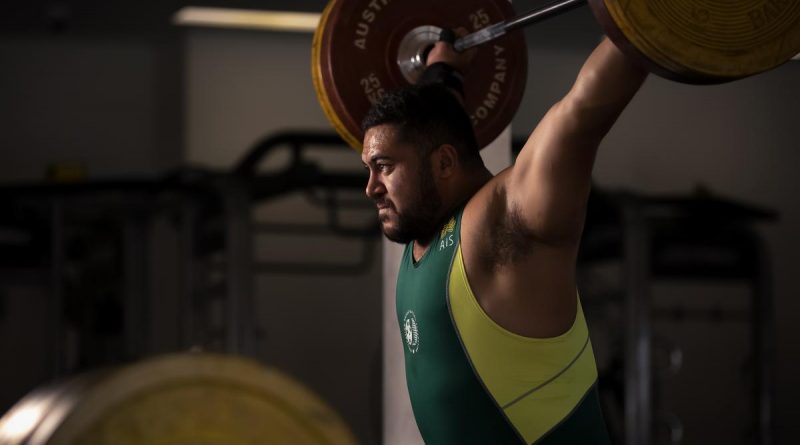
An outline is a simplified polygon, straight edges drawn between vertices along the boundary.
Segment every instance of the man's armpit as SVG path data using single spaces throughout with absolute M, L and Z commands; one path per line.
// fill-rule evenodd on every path
M 505 197 L 497 192 L 493 200 L 493 208 L 489 211 L 492 216 L 488 229 L 489 246 L 483 251 L 490 252 L 485 259 L 484 269 L 494 271 L 502 266 L 509 265 L 526 257 L 533 252 L 535 238 L 530 229 L 525 226 L 520 209 L 515 207 L 508 208 Z

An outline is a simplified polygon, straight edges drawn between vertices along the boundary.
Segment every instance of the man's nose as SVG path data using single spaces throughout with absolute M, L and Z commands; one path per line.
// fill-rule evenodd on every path
M 374 174 L 370 173 L 365 192 L 367 197 L 371 199 L 375 199 L 385 193 L 385 189 L 382 183 L 378 180 Z

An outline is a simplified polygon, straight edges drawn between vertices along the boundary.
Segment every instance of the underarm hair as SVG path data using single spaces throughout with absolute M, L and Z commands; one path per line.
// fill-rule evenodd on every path
M 434 84 L 441 84 L 450 89 L 456 91 L 462 98 L 464 95 L 463 76 L 460 72 L 450 65 L 444 62 L 436 62 L 426 67 L 418 83 L 419 85 Z
M 489 224 L 491 228 L 484 242 L 488 243 L 488 254 L 483 259 L 486 270 L 496 271 L 502 266 L 521 260 L 533 251 L 535 236 L 525 225 L 519 208 L 509 208 L 504 198 L 496 189 L 489 212 L 492 216 Z

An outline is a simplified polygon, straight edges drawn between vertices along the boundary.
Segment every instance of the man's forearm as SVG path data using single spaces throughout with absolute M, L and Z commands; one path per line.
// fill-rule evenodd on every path
M 587 127 L 587 132 L 596 135 L 599 141 L 608 131 L 624 109 L 640 88 L 649 73 L 634 63 L 619 50 L 607 37 L 594 51 L 583 66 L 572 88 L 562 102 L 567 102 L 573 110 L 580 112 L 586 118 L 583 122 Z

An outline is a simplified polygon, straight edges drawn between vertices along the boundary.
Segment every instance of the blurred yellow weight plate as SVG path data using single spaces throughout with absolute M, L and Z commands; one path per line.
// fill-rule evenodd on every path
M 0 421 L 0 442 L 5 444 L 22 443 L 34 445 L 241 445 L 272 444 L 356 444 L 355 439 L 339 416 L 320 399 L 296 381 L 274 369 L 264 368 L 249 360 L 213 354 L 184 354 L 161 357 L 118 369 L 82 377 L 62 385 L 34 392 L 19 403 Z M 26 433 L 20 428 L 19 421 L 27 421 L 33 427 Z

